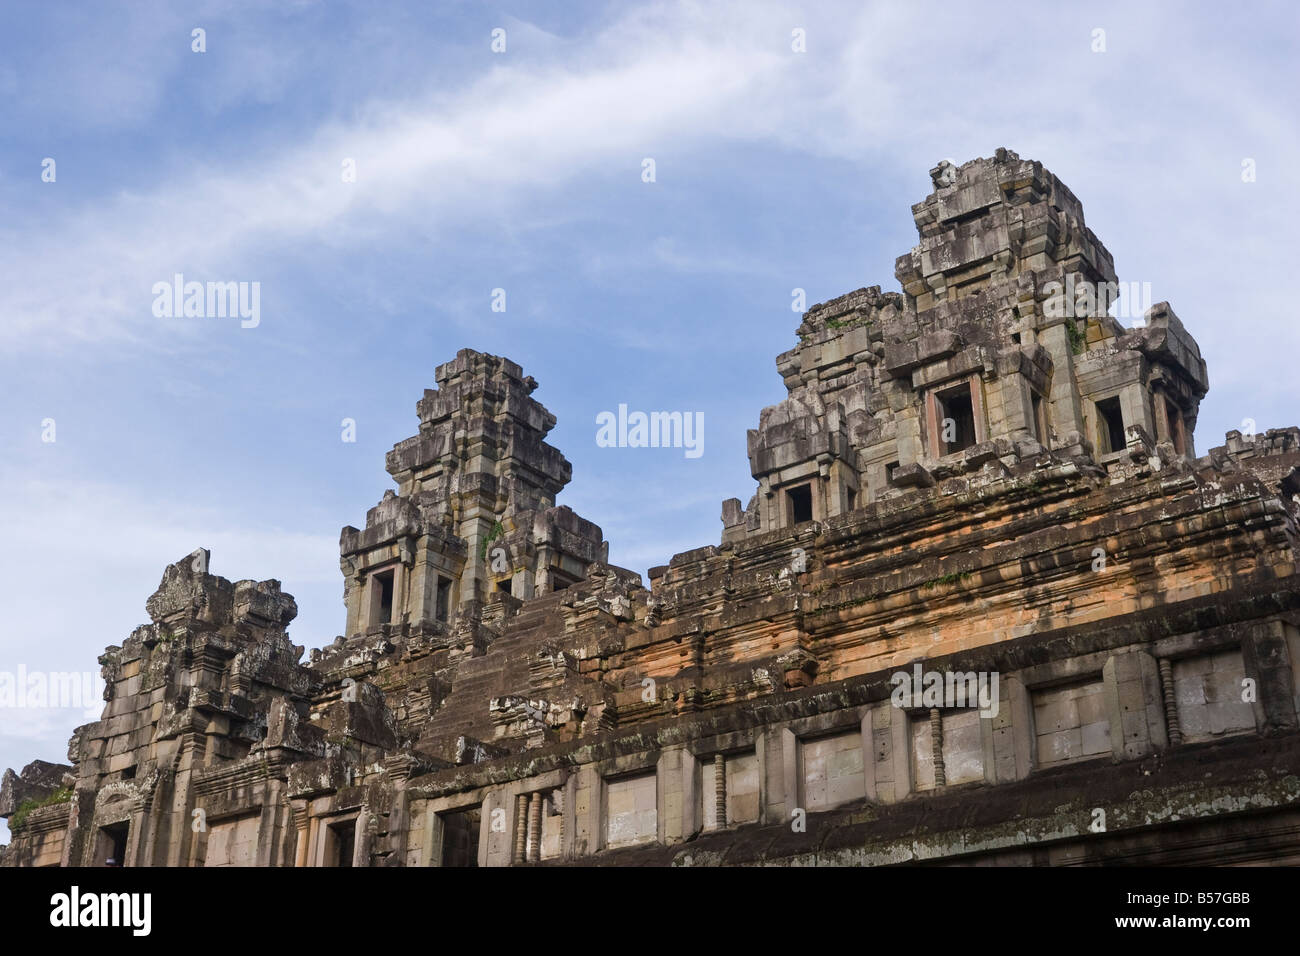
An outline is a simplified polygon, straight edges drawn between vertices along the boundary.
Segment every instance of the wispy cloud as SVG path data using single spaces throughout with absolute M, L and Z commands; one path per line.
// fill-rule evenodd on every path
M 330 613 L 340 591 L 336 535 L 277 527 L 248 527 L 238 514 L 179 497 L 164 498 L 91 481 L 75 483 L 27 478 L 0 470 L 0 486 L 4 491 L 0 513 L 10 545 L 0 556 L 0 574 L 14 593 L 41 597 L 14 605 L 2 653 L 48 654 L 74 633 L 96 654 L 109 644 L 120 643 L 136 625 L 145 622 L 144 601 L 157 586 L 164 566 L 201 546 L 213 551 L 213 573 L 233 578 L 280 579 L 291 592 L 298 586 L 327 591 L 334 599 L 304 621 L 321 625 L 311 637 L 328 641 L 337 625 Z M 68 600 L 49 601 L 52 566 L 31 556 L 60 554 L 59 572 Z M 93 633 L 84 633 L 88 610 L 98 623 Z
M 31 220 L 10 226 L 3 240 L 19 254 L 0 263 L 0 280 L 14 291 L 0 343 L 10 348 L 58 347 L 117 338 L 156 347 L 160 322 L 150 312 L 152 284 L 180 272 L 201 280 L 255 279 L 260 259 L 282 241 L 321 243 L 376 235 L 381 223 L 429 223 L 449 230 L 467 218 L 501 213 L 519 190 L 553 189 L 585 174 L 609 175 L 619 165 L 635 177 L 644 148 L 710 132 L 719 113 L 735 103 L 763 77 L 789 67 L 790 58 L 752 45 L 713 42 L 701 20 L 698 32 L 681 35 L 676 21 L 637 18 L 647 31 L 633 35 L 626 20 L 591 40 L 580 64 L 501 65 L 455 92 L 426 92 L 405 101 L 371 103 L 356 120 L 322 125 L 306 144 L 277 147 L 218 165 L 195 158 L 190 173 L 146 192 L 123 192 L 52 216 L 37 229 Z M 343 182 L 343 161 L 356 161 L 356 182 Z M 172 322 L 168 335 L 192 334 L 194 326 Z

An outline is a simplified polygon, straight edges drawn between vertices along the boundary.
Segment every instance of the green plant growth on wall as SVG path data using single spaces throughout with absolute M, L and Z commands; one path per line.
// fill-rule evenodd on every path
M 860 325 L 871 325 L 871 319 L 864 315 L 859 314 L 850 318 L 842 319 L 828 318 L 825 323 L 828 328 L 836 330 L 848 329 Z
M 1086 330 L 1080 328 L 1078 324 L 1072 319 L 1068 319 L 1065 324 L 1072 354 L 1076 355 L 1081 355 L 1086 349 Z
M 45 798 L 32 798 L 22 801 L 8 821 L 8 825 L 11 832 L 17 832 L 22 828 L 28 815 L 34 810 L 57 804 L 70 802 L 73 797 L 73 790 L 63 786 Z
M 501 522 L 497 521 L 481 544 L 480 549 L 480 560 L 486 560 L 487 551 L 491 543 L 498 538 L 504 536 L 505 532 L 504 528 Z

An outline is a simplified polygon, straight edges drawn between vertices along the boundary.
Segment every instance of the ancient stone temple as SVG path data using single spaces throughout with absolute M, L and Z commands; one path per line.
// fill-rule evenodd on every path
M 1300 538 L 1300 428 L 1237 434 L 1198 457 L 1192 433 L 1209 378 L 1197 344 L 1166 302 L 1125 327 L 1105 310 L 1118 284 L 1110 253 L 1086 226 L 1080 201 L 1042 165 L 999 149 L 993 158 L 933 169 L 934 192 L 912 208 L 920 243 L 896 262 L 901 293 L 866 287 L 808 310 L 795 347 L 776 359 L 789 397 L 762 412 L 747 444 L 757 493 L 722 503 L 722 538 L 641 575 L 609 565 L 601 528 L 556 502 L 571 466 L 545 439 L 556 420 L 531 396 L 537 384 L 507 359 L 462 349 L 416 405 L 420 430 L 387 456 L 395 487 L 340 541 L 347 632 L 308 657 L 285 636 L 297 606 L 276 582 L 230 581 L 212 574 L 202 549 L 169 566 L 147 606 L 150 620 L 100 659 L 107 685 L 102 719 L 75 730 L 65 766 L 38 761 L 2 780 L 0 810 L 15 832 L 4 865 L 327 866 L 1162 863 L 1300 862 Z

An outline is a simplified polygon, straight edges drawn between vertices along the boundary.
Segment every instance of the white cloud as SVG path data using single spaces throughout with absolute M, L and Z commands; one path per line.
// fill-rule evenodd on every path
M 342 626 L 341 581 L 337 560 L 337 536 L 268 527 L 242 527 L 240 514 L 190 501 L 157 499 L 97 482 L 54 482 L 24 478 L 7 469 L 0 471 L 0 523 L 6 530 L 6 546 L 0 554 L 0 580 L 5 581 L 6 607 L 5 635 L 0 654 L 0 671 L 98 671 L 97 657 L 107 646 L 122 643 L 136 626 L 148 621 L 143 605 L 160 581 L 165 565 L 201 546 L 212 550 L 212 572 L 233 579 L 280 579 L 300 603 L 300 618 L 289 628 L 296 642 L 310 646 L 327 643 Z M 93 719 L 80 708 L 6 709 L 0 720 L 0 768 L 20 769 L 34 758 L 62 762 L 73 729 Z
M 216 279 L 256 279 L 279 244 L 346 248 L 348 242 L 398 240 L 404 227 L 448 233 L 476 218 L 525 216 L 538 197 L 591 175 L 637 180 L 642 156 L 657 156 L 663 177 L 692 145 L 749 141 L 852 162 L 864 169 L 908 174 L 924 189 L 924 170 L 941 155 L 963 160 L 1005 145 L 1046 162 L 1092 204 L 1099 199 L 1061 169 L 1088 170 L 1108 190 L 1107 204 L 1140 212 L 1168 208 L 1162 197 L 1151 198 L 1152 166 L 1173 164 L 1202 191 L 1216 161 L 1199 148 L 1204 130 L 1191 121 L 1206 111 L 1234 118 L 1233 135 L 1247 131 L 1276 157 L 1295 155 L 1296 135 L 1269 122 L 1286 103 L 1234 90 L 1214 68 L 1216 55 L 1170 58 L 1159 70 L 1179 81 L 1160 106 L 1137 108 L 1125 91 L 1151 82 L 1150 62 L 1138 51 L 1157 37 L 1192 49 L 1215 40 L 1199 20 L 1173 24 L 1153 14 L 1107 12 L 1112 53 L 1088 54 L 1089 25 L 1068 13 L 1044 14 L 1032 39 L 1007 43 L 1004 25 L 986 10 L 944 7 L 942 17 L 921 7 L 841 5 L 795 19 L 778 5 L 668 3 L 637 9 L 579 41 L 560 41 L 536 30 L 530 56 L 484 56 L 486 73 L 458 89 L 423 90 L 402 101 L 373 102 L 352 120 L 325 125 L 307 140 L 276 143 L 252 156 L 193 165 L 191 174 L 140 194 L 121 194 L 42 224 L 11 225 L 4 237 L 17 252 L 0 263 L 0 280 L 13 291 L 0 343 L 13 349 L 124 339 L 139 348 L 164 348 L 197 331 L 193 323 L 153 319 L 149 287 L 177 271 Z M 687 266 L 670 237 L 653 249 L 658 259 L 677 269 Z M 1261 243 L 1276 241 L 1296 203 L 1261 229 Z M 808 29 L 808 53 L 791 53 L 788 34 L 794 25 Z M 341 183 L 342 158 L 357 159 L 357 183 Z M 1222 201 L 1185 214 L 1234 215 Z M 728 255 L 703 267 L 735 268 Z M 511 23 L 511 30 L 529 38 L 528 25 Z M 1136 240 L 1107 234 L 1111 246 Z M 893 286 L 889 275 L 863 278 Z M 1141 220 L 1119 221 L 1133 233 Z M 1158 148 L 1133 151 L 1135 140 Z
M 4 653 L 6 663 L 21 656 L 30 668 L 67 669 L 86 663 L 74 655 L 83 654 L 92 662 L 105 646 L 122 642 L 135 626 L 147 621 L 143 603 L 157 587 L 165 566 L 202 546 L 212 551 L 212 572 L 233 580 L 277 578 L 293 594 L 295 586 L 341 593 L 336 535 L 273 527 L 246 527 L 237 512 L 182 499 L 163 499 L 91 481 L 75 482 L 28 479 L 7 470 L 0 472 L 0 518 L 10 543 L 0 555 L 0 575 L 13 594 L 30 598 L 11 602 Z M 336 632 L 338 621 L 314 616 L 302 622 L 317 622 L 321 632 L 310 637 L 327 640 Z M 313 612 L 333 611 L 334 603 Z
M 286 240 L 311 243 L 336 240 L 353 228 L 375 236 L 376 220 L 451 226 L 461 217 L 491 214 L 517 190 L 555 187 L 593 169 L 607 175 L 624 165 L 635 178 L 643 151 L 711 131 L 717 118 L 761 78 L 789 65 L 789 58 L 761 48 L 716 42 L 704 28 L 683 37 L 670 21 L 634 38 L 623 24 L 592 40 L 582 68 L 572 65 L 498 66 L 460 91 L 422 95 L 403 102 L 372 104 L 356 122 L 323 127 L 307 142 L 231 163 L 196 165 L 192 174 L 146 193 L 126 193 L 47 221 L 10 226 L 4 238 L 17 253 L 0 264 L 0 280 L 14 290 L 0 343 L 15 349 L 123 339 L 138 347 L 158 347 L 159 321 L 150 312 L 152 284 L 182 271 L 190 278 L 252 280 L 257 255 Z M 357 183 L 343 184 L 340 173 L 344 157 L 357 160 Z M 183 336 L 195 326 L 172 321 L 166 331 Z

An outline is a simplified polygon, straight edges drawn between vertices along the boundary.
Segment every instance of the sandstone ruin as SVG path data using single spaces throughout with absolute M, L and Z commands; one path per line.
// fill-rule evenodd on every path
M 1166 302 L 1128 329 L 1105 313 L 1062 315 L 1048 301 L 1053 283 L 1115 284 L 1111 255 L 1085 224 L 1079 200 L 1042 165 L 1000 149 L 993 158 L 933 169 L 934 191 L 912 210 L 921 241 L 896 262 L 901 294 L 866 287 L 806 311 L 795 348 L 776 359 L 789 397 L 763 412 L 747 443 L 757 493 L 722 503 L 722 538 L 640 575 L 609 564 L 601 528 L 556 502 L 571 466 L 545 439 L 556 419 L 531 396 L 537 383 L 508 359 L 462 349 L 417 404 L 419 431 L 387 455 L 396 488 L 340 537 L 346 634 L 308 657 L 285 636 L 297 606 L 276 581 L 234 583 L 212 574 L 203 549 L 167 567 L 144 624 L 101 657 L 107 702 L 101 719 L 75 730 L 65 766 L 38 761 L 2 779 L 0 811 L 16 829 L 3 865 L 364 866 L 862 864 L 996 864 L 1300 862 L 1300 576 L 1300 428 L 1237 434 L 1198 458 L 1192 437 L 1208 374 L 1196 343 Z M 922 677 L 900 704 L 900 674 Z

